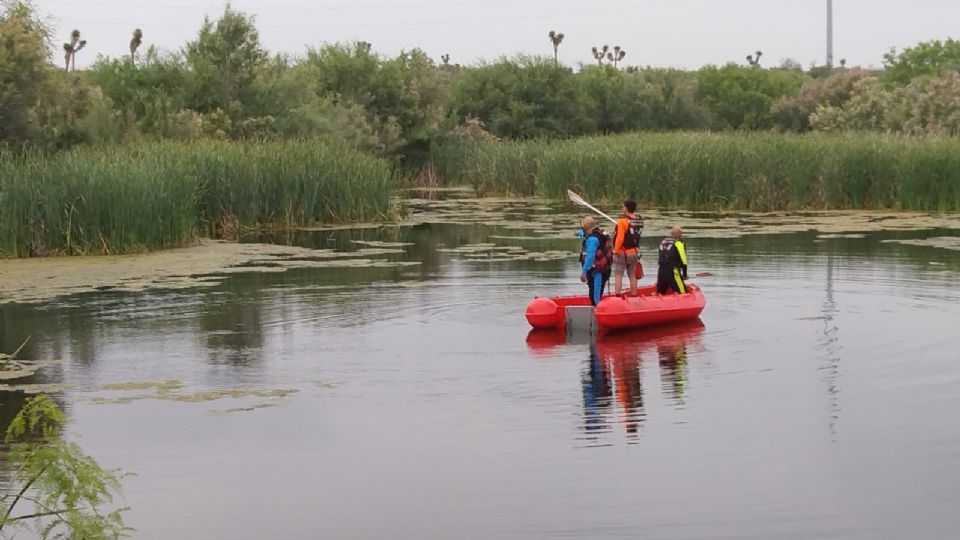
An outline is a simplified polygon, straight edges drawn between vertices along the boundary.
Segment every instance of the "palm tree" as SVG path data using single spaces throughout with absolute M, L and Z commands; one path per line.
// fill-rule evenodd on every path
M 592 47 L 592 53 L 594 57 L 598 62 L 598 65 L 602 65 L 603 61 L 607 57 L 609 50 L 609 46 L 604 44 L 601 50 L 596 47 Z
M 133 31 L 133 36 L 129 44 L 129 48 L 131 56 L 131 62 L 135 64 L 135 54 L 139 47 L 141 47 L 143 34 L 141 29 L 138 28 Z
M 81 40 L 81 34 L 79 30 L 75 29 L 71 33 L 71 39 L 69 43 L 64 43 L 63 47 L 65 52 L 65 71 L 75 70 L 75 56 L 78 51 L 85 47 L 87 40 Z
M 547 34 L 553 46 L 555 61 L 555 65 L 559 65 L 558 58 L 558 51 L 559 45 L 563 42 L 565 35 L 562 33 L 558 33 L 552 30 Z

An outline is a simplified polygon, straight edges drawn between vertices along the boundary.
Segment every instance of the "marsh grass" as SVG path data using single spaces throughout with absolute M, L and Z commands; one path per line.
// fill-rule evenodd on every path
M 349 149 L 311 141 L 245 143 L 206 141 L 192 144 L 165 142 L 83 149 L 52 155 L 37 153 L 0 156 L 0 256 L 18 257 L 56 253 L 73 254 L 134 252 L 187 245 L 201 235 L 235 238 L 243 228 L 284 227 L 375 219 L 389 212 L 392 172 L 389 163 Z
M 513 142 L 490 142 L 453 149 L 435 148 L 438 175 L 447 180 L 468 182 L 488 193 L 535 193 L 552 198 L 562 198 L 570 188 L 593 200 L 615 200 L 630 196 L 649 206 L 701 209 L 797 210 L 802 209 L 867 209 L 890 208 L 935 211 L 960 211 L 960 139 L 912 138 L 871 134 L 819 134 L 793 135 L 770 133 L 663 133 L 592 137 L 551 143 Z
M 550 144 L 545 141 L 532 141 L 500 142 L 487 141 L 478 143 L 456 142 L 432 146 L 432 162 L 434 171 L 444 184 L 462 184 L 471 186 L 477 196 L 493 194 L 530 195 L 536 194 L 537 182 L 537 173 L 541 168 L 543 157 Z

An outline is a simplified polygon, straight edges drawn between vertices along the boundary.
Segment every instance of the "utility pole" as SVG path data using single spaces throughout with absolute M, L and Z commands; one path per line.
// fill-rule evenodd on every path
M 833 0 L 827 0 L 827 54 L 826 63 L 829 68 L 833 66 L 834 53 L 833 44 Z

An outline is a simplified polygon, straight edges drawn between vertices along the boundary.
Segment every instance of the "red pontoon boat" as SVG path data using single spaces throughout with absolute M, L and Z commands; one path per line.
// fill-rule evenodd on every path
M 686 294 L 675 294 L 657 295 L 655 286 L 640 287 L 636 297 L 610 295 L 603 297 L 594 310 L 594 316 L 600 331 L 631 329 L 698 318 L 705 306 L 705 299 L 699 287 L 693 284 L 687 284 Z M 566 324 L 566 308 L 576 306 L 590 306 L 589 298 L 585 295 L 548 298 L 537 297 L 528 304 L 525 314 L 530 325 L 537 329 L 563 329 Z

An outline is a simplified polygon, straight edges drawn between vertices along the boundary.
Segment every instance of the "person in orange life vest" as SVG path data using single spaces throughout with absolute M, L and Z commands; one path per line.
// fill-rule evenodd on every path
M 636 214 L 637 203 L 631 199 L 623 202 L 623 212 L 616 225 L 613 255 L 614 293 L 618 295 L 622 292 L 622 282 L 623 274 L 626 273 L 629 281 L 631 296 L 637 296 L 638 268 L 639 263 L 638 256 L 639 241 L 644 227 L 644 221 L 642 217 Z
M 582 249 L 580 256 L 581 270 L 580 281 L 588 284 L 591 305 L 596 306 L 599 302 L 610 275 L 611 242 L 609 238 L 597 225 L 596 220 L 592 217 L 588 216 L 581 222 L 582 228 L 577 234 L 583 236 Z

